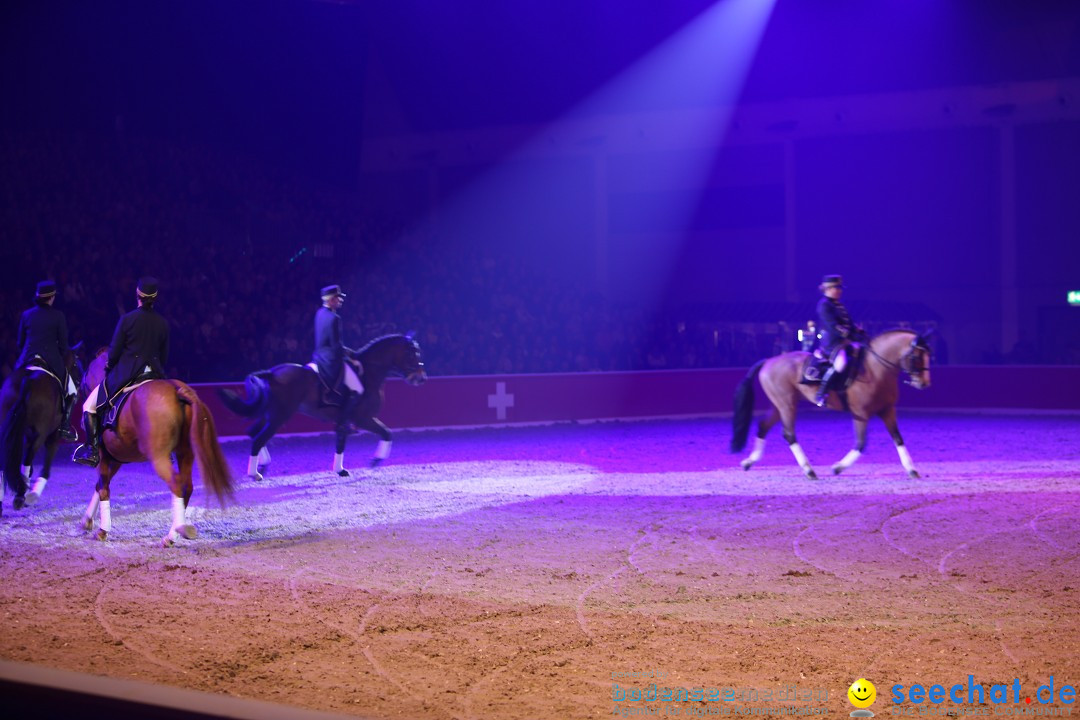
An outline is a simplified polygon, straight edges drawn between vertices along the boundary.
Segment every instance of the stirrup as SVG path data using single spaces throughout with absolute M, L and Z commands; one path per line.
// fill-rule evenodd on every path
M 69 442 L 74 442 L 78 440 L 78 436 L 75 430 L 69 425 L 59 428 L 59 435 L 62 440 Z
M 74 462 L 93 468 L 98 466 L 100 462 L 100 455 L 96 447 L 83 444 L 79 446 L 75 451 L 72 458 Z

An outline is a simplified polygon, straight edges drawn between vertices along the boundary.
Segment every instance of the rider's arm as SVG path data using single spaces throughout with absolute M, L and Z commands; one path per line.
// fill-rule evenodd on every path
M 163 372 L 167 372 L 167 365 L 169 350 L 169 330 L 167 324 L 165 327 L 165 333 L 161 343 L 160 354 L 160 358 Z
M 107 373 L 116 366 L 122 354 L 125 344 L 126 333 L 125 318 L 121 318 L 118 322 L 110 345 L 105 369 Z
M 66 358 L 70 350 L 66 324 L 66 320 L 63 314 L 60 314 L 58 328 L 58 344 L 61 356 L 61 358 Z

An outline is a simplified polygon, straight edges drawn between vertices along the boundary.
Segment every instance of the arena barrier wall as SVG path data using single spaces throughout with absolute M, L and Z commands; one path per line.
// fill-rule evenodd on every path
M 390 428 L 457 427 L 595 420 L 602 419 L 713 415 L 731 412 L 735 387 L 748 371 L 744 368 L 626 372 L 431 377 L 422 387 L 412 387 L 397 379 L 386 382 L 384 406 L 379 416 Z M 921 391 L 902 385 L 900 408 L 1027 411 L 1080 411 L 1080 366 L 943 366 L 932 369 L 932 388 Z M 210 407 L 222 436 L 245 435 L 249 422 L 231 413 L 219 400 L 216 389 L 228 387 L 242 393 L 242 384 L 202 384 L 194 386 Z M 294 433 L 329 431 L 330 425 L 297 414 L 279 432 Z M 764 395 L 757 386 L 758 407 L 765 407 Z

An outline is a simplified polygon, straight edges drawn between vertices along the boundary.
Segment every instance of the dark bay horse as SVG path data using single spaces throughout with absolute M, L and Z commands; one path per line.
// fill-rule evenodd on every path
M 105 429 L 102 434 L 103 453 L 99 464 L 96 490 L 82 519 L 83 529 L 92 530 L 95 510 L 100 510 L 100 522 L 97 537 L 103 541 L 111 530 L 110 482 L 122 464 L 149 461 L 172 492 L 172 525 L 162 540 L 163 546 L 168 547 L 181 537 L 192 539 L 196 536 L 196 528 L 186 521 L 185 512 L 193 490 L 192 470 L 196 461 L 203 481 L 222 503 L 232 494 L 233 484 L 232 477 L 217 436 L 214 420 L 206 406 L 189 386 L 178 380 L 155 379 L 135 386 L 120 413 L 114 429 Z M 85 377 L 84 388 L 92 388 L 103 379 L 107 352 L 103 348 L 92 362 Z M 177 460 L 175 469 L 172 456 Z
M 17 509 L 37 502 L 48 480 L 60 440 L 59 432 L 63 419 L 61 409 L 62 397 L 65 391 L 61 379 L 44 369 L 32 365 L 14 371 L 5 381 L 0 393 L 0 449 L 4 486 L 14 494 L 13 507 Z M 81 382 L 82 366 L 77 357 L 78 345 L 65 358 L 66 367 L 76 385 Z M 27 493 L 34 458 L 43 447 L 44 451 L 41 469 L 32 489 Z
M 848 406 L 853 416 L 855 435 L 855 447 L 831 468 L 836 475 L 856 462 L 865 446 L 867 424 L 871 417 L 881 417 L 895 443 L 902 465 L 912 478 L 919 477 L 898 428 L 895 408 L 899 393 L 899 378 L 904 373 L 912 386 L 921 389 L 930 386 L 930 350 L 925 338 L 910 330 L 892 330 L 874 337 L 867 346 L 861 368 L 847 391 Z M 782 423 L 784 437 L 801 468 L 809 478 L 816 479 L 816 474 L 795 437 L 796 410 L 800 397 L 812 402 L 818 386 L 799 384 L 807 352 L 789 352 L 760 361 L 753 366 L 736 390 L 733 423 L 732 452 L 741 451 L 746 444 L 754 403 L 753 380 L 758 379 L 772 405 L 770 412 L 760 420 L 754 449 L 740 464 L 747 470 L 762 457 L 767 433 L 778 420 Z M 827 407 L 842 410 L 843 405 L 838 394 L 834 391 L 828 395 Z
M 246 398 L 230 390 L 220 390 L 220 397 L 229 409 L 241 416 L 255 419 L 249 430 L 252 441 L 247 475 L 253 479 L 262 480 L 261 470 L 271 461 L 265 446 L 267 442 L 295 412 L 336 424 L 339 409 L 321 404 L 322 382 L 310 366 L 287 363 L 248 376 L 245 382 Z M 392 439 L 391 431 L 376 417 L 383 402 L 383 384 L 388 376 L 403 376 L 411 385 L 420 385 L 427 380 L 418 343 L 409 335 L 394 334 L 375 339 L 357 353 L 363 367 L 362 381 L 365 391 L 350 416 L 350 423 L 381 438 L 371 465 L 377 465 L 389 455 Z M 346 441 L 346 434 L 339 432 L 336 437 L 335 453 L 339 456 L 335 465 L 340 464 Z M 347 477 L 349 472 L 342 467 L 337 474 Z

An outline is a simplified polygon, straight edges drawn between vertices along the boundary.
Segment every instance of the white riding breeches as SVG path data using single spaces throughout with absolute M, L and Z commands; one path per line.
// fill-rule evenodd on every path
M 344 384 L 351 390 L 359 394 L 363 394 L 363 387 L 355 370 L 349 362 L 346 362 L 344 368 Z
M 97 384 L 89 394 L 83 404 L 83 411 L 87 413 L 96 414 L 98 403 L 98 396 L 101 386 Z
M 833 363 L 833 367 L 838 373 L 842 373 L 846 367 L 847 361 L 847 351 L 843 349 L 836 353 Z

